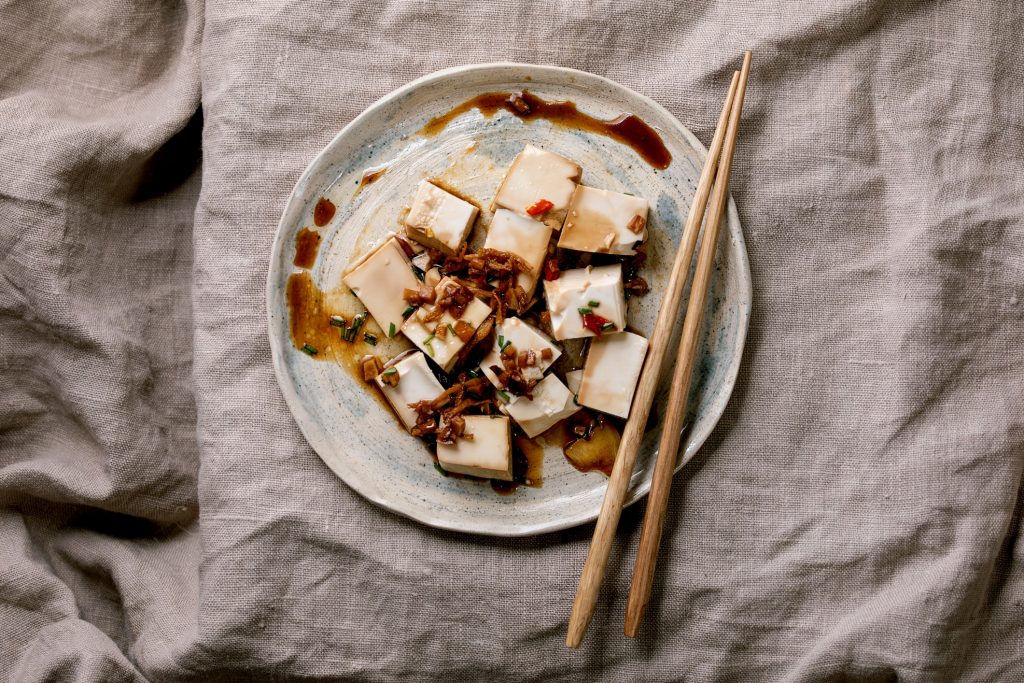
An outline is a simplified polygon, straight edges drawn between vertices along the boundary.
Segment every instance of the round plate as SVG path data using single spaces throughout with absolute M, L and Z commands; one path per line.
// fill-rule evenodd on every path
M 269 333 L 275 370 L 284 396 L 303 434 L 325 463 L 354 490 L 381 506 L 438 528 L 500 536 L 523 536 L 566 528 L 596 519 L 606 486 L 606 476 L 573 470 L 555 445 L 547 447 L 541 488 L 520 487 L 510 495 L 497 495 L 487 483 L 440 476 L 425 446 L 402 429 L 390 410 L 344 365 L 307 356 L 291 345 L 285 292 L 288 276 L 298 270 L 293 264 L 297 231 L 313 225 L 312 210 L 322 195 L 338 206 L 334 219 L 321 230 L 320 252 L 310 272 L 330 304 L 355 313 L 357 304 L 339 283 L 346 265 L 400 225 L 402 207 L 408 204 L 421 177 L 441 178 L 487 207 L 511 159 L 528 143 L 559 153 L 583 165 L 583 184 L 640 195 L 650 200 L 648 261 L 642 272 L 653 288 L 647 297 L 630 299 L 629 324 L 650 335 L 706 152 L 701 143 L 666 110 L 648 98 L 599 76 L 569 69 L 519 64 L 486 64 L 448 69 L 421 78 L 384 97 L 347 125 L 307 168 L 291 194 L 278 228 L 269 267 L 267 290 Z M 724 410 L 736 377 L 748 324 L 751 296 L 749 268 L 737 212 L 730 200 L 726 229 L 722 230 L 690 405 L 688 434 L 679 467 L 700 447 Z M 560 127 L 540 119 L 526 123 L 503 110 L 489 118 L 474 109 L 460 116 L 434 138 L 418 134 L 426 122 L 481 92 L 526 89 L 548 100 L 573 100 L 582 111 L 606 120 L 626 111 L 637 115 L 658 131 L 674 158 L 666 170 L 655 170 L 629 148 L 606 137 Z M 655 425 L 645 437 L 630 485 L 628 503 L 635 502 L 649 490 L 659 430 Z M 359 186 L 365 170 L 387 168 L 373 184 Z M 390 355 L 398 350 L 400 340 L 389 340 L 375 352 Z M 656 398 L 653 413 L 656 424 L 668 388 Z

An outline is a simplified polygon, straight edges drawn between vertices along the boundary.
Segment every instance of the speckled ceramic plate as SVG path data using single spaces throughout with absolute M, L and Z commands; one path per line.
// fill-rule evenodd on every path
M 419 178 L 440 177 L 487 207 L 508 164 L 527 142 L 561 154 L 582 164 L 584 184 L 646 196 L 651 202 L 648 262 L 643 272 L 653 287 L 649 296 L 630 300 L 630 325 L 650 334 L 706 151 L 699 141 L 667 111 L 651 100 L 597 75 L 561 68 L 516 64 L 488 64 L 455 68 L 428 75 L 382 98 L 345 127 L 308 167 L 294 189 L 280 221 L 269 265 L 267 303 L 273 362 L 282 391 L 302 432 L 326 464 L 353 489 L 377 504 L 432 526 L 471 533 L 505 536 L 531 535 L 583 524 L 597 517 L 607 480 L 603 473 L 580 473 L 569 464 L 556 446 L 546 448 L 542 488 L 519 487 L 512 495 L 497 495 L 486 482 L 443 477 L 435 470 L 425 446 L 402 430 L 393 414 L 355 377 L 343 350 L 338 361 L 312 358 L 295 349 L 290 339 L 286 287 L 289 276 L 298 270 L 293 264 L 297 232 L 313 225 L 312 213 L 319 197 L 328 197 L 338 208 L 333 220 L 323 228 L 319 254 L 310 271 L 329 305 L 354 312 L 358 305 L 339 283 L 346 264 L 398 227 L 402 208 L 409 203 Z M 730 202 L 704 325 L 703 343 L 690 403 L 689 425 L 679 467 L 701 446 L 723 412 L 736 378 L 749 318 L 752 284 L 736 207 Z M 627 146 L 600 135 L 555 126 L 541 119 L 525 123 L 504 110 L 488 118 L 475 109 L 463 114 L 433 138 L 418 133 L 428 120 L 483 92 L 525 89 L 549 100 L 572 100 L 582 111 L 604 119 L 632 112 L 657 130 L 674 158 L 666 170 L 655 170 Z M 659 432 L 653 428 L 646 435 L 631 483 L 629 503 L 648 493 Z M 366 169 L 388 169 L 374 183 L 359 187 Z M 376 351 L 393 355 L 403 342 L 391 340 Z M 664 393 L 655 401 L 656 418 Z

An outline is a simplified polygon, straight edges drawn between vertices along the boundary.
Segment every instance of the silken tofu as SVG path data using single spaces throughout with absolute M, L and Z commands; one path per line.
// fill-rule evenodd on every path
M 531 216 L 530 209 L 537 206 L 539 202 L 550 202 L 552 207 L 531 217 L 546 223 L 556 230 L 560 229 L 570 200 L 582 171 L 578 164 L 557 154 L 545 151 L 531 145 L 527 145 L 512 163 L 496 193 L 491 209 L 505 208 L 524 216 Z
M 608 265 L 563 271 L 557 279 L 543 282 L 554 336 L 556 340 L 595 336 L 595 332 L 585 327 L 581 310 L 589 311 L 611 323 L 611 327 L 601 332 L 605 335 L 621 332 L 625 328 L 626 312 L 621 265 Z
M 457 361 L 459 351 L 466 345 L 448 326 L 454 327 L 458 319 L 464 321 L 476 330 L 490 314 L 491 308 L 480 300 L 474 297 L 466 307 L 462 317 L 457 319 L 447 310 L 437 320 L 431 321 L 424 320 L 433 310 L 435 306 L 430 304 L 422 306 L 412 313 L 401 328 L 402 333 L 432 360 L 446 372 L 450 372 Z M 445 287 L 457 284 L 450 278 L 443 278 L 435 288 L 436 298 L 440 299 Z M 435 331 L 439 323 L 447 327 L 443 338 L 436 336 Z
M 534 398 L 518 397 L 516 401 L 501 405 L 501 410 L 513 418 L 528 436 L 532 438 L 542 433 L 561 420 L 576 413 L 580 408 L 574 400 L 574 394 L 553 374 L 547 376 L 534 387 L 531 393 Z
M 576 370 L 565 372 L 566 378 L 566 384 L 570 391 L 577 395 L 578 395 L 584 371 L 581 369 Z
M 477 207 L 423 179 L 419 185 L 417 193 L 405 221 L 406 234 L 411 239 L 425 246 L 435 248 L 449 255 L 454 254 L 468 237 L 478 213 Z
M 416 423 L 417 413 L 408 406 L 410 404 L 437 398 L 444 390 L 430 369 L 422 352 L 411 351 L 392 362 L 375 381 L 401 421 L 410 430 Z M 392 386 L 390 377 L 397 374 L 398 381 L 396 385 Z
M 530 269 L 529 273 L 521 273 L 517 282 L 530 295 L 540 277 L 552 231 L 551 227 L 543 223 L 515 213 L 507 209 L 496 209 L 483 247 L 510 253 L 522 259 Z
M 507 318 L 496 326 L 495 343 L 491 351 L 481 362 L 481 370 L 496 387 L 501 388 L 496 375 L 490 368 L 495 365 L 502 367 L 499 344 L 510 344 L 519 352 L 533 351 L 535 355 L 535 365 L 521 367 L 523 378 L 528 381 L 538 381 L 543 377 L 544 373 L 561 355 L 559 348 L 544 334 L 532 326 L 518 318 Z
M 513 477 L 511 443 L 511 430 L 508 417 L 499 416 L 464 416 L 465 424 L 465 433 L 473 436 L 472 440 L 457 438 L 453 444 L 437 444 L 437 455 L 440 466 L 447 471 L 479 477 L 511 481 Z
M 623 418 L 627 419 L 648 346 L 648 339 L 627 331 L 591 341 L 577 398 L 580 405 Z
M 625 194 L 579 185 L 574 191 L 560 236 L 558 246 L 562 248 L 588 252 L 630 255 L 635 253 L 634 244 L 645 239 L 649 204 L 646 199 Z
M 412 271 L 411 264 L 395 237 L 390 237 L 379 246 L 358 261 L 343 277 L 343 281 L 360 300 L 384 332 L 388 334 L 392 324 L 397 332 L 405 320 L 402 315 L 407 305 L 403 297 L 405 289 L 416 289 L 420 283 Z

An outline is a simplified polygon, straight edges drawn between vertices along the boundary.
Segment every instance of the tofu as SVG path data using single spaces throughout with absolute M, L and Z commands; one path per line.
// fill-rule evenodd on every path
M 628 418 L 635 390 L 643 365 L 648 346 L 648 339 L 628 331 L 620 334 L 608 335 L 591 341 L 577 398 L 580 405 L 623 418 Z
M 594 332 L 584 327 L 579 309 L 588 308 L 614 325 L 614 329 L 605 331 L 603 335 L 613 334 L 624 330 L 626 321 L 626 303 L 624 297 L 622 270 L 620 264 L 563 271 L 556 280 L 543 282 L 554 338 L 560 340 L 595 336 Z
M 496 416 L 464 416 L 467 434 L 472 434 L 473 440 L 458 439 L 452 444 L 437 444 L 437 455 L 440 466 L 447 471 L 472 476 L 510 481 L 513 479 L 510 423 L 508 417 Z
M 530 272 L 519 274 L 518 283 L 528 294 L 532 292 L 541 275 L 549 241 L 553 231 L 549 225 L 515 213 L 507 209 L 496 209 L 483 247 L 515 254 L 530 267 Z
M 531 145 L 526 145 L 522 152 L 514 159 L 496 193 L 490 209 L 504 208 L 528 217 L 527 209 L 543 199 L 552 202 L 552 206 L 546 213 L 531 217 L 549 225 L 555 230 L 560 230 L 572 195 L 583 170 L 578 164 L 557 154 L 545 151 Z
M 374 380 L 406 428 L 411 429 L 416 423 L 417 413 L 410 408 L 409 404 L 436 398 L 444 391 L 444 387 L 440 384 L 430 369 L 422 352 L 411 351 L 395 359 L 385 369 L 385 373 L 393 369 L 397 372 L 399 379 L 397 386 L 391 386 L 383 381 L 383 373 Z
M 572 415 L 581 409 L 575 401 L 574 394 L 553 374 L 547 376 L 535 386 L 532 392 L 533 398 L 519 397 L 516 401 L 501 405 L 501 410 L 512 418 L 530 438 L 539 435 L 563 419 Z
M 545 334 L 518 318 L 511 317 L 496 326 L 495 344 L 492 350 L 481 362 L 481 369 L 485 376 L 498 388 L 504 388 L 498 381 L 496 374 L 490 368 L 494 365 L 502 366 L 499 343 L 503 341 L 512 344 L 518 352 L 532 350 L 537 354 L 537 365 L 522 368 L 523 378 L 529 381 L 538 381 L 543 377 L 544 373 L 561 355 L 561 351 Z M 547 360 L 540 358 L 544 349 L 549 349 L 552 353 L 551 358 Z
M 580 388 L 584 371 L 581 369 L 566 372 L 566 384 L 570 391 L 577 395 L 578 395 Z
M 409 238 L 427 247 L 435 248 L 449 255 L 454 254 L 466 240 L 478 214 L 477 207 L 423 179 L 419 185 L 415 198 L 408 214 L 405 219 L 405 230 Z
M 343 281 L 360 300 L 386 335 L 392 324 L 398 330 L 405 321 L 402 314 L 407 305 L 403 297 L 405 289 L 416 289 L 419 283 L 402 248 L 394 237 L 389 237 L 382 244 L 355 263 L 343 277 Z
M 401 327 L 401 332 L 445 372 L 450 372 L 457 362 L 458 353 L 465 345 L 458 336 L 449 330 L 443 340 L 433 335 L 438 324 L 455 325 L 457 320 L 446 310 L 437 321 L 424 322 L 424 318 L 434 309 L 434 305 L 425 305 L 414 311 Z M 470 325 L 476 330 L 491 313 L 491 307 L 474 297 L 467 307 L 461 319 Z M 454 280 L 445 277 L 435 287 L 435 292 L 439 299 L 445 287 Z
M 649 205 L 646 199 L 625 194 L 580 185 L 574 190 L 558 243 L 559 247 L 578 251 L 627 255 L 635 254 L 634 244 L 645 239 Z

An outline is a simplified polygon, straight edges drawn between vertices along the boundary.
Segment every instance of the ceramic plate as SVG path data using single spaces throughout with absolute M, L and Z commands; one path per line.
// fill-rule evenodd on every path
M 343 362 L 312 358 L 295 349 L 290 339 L 286 284 L 293 272 L 297 232 L 313 225 L 313 210 L 320 197 L 328 197 L 338 208 L 333 220 L 320 229 L 321 244 L 310 274 L 325 294 L 327 304 L 355 313 L 359 306 L 339 281 L 347 264 L 399 226 L 402 208 L 409 203 L 420 178 L 439 177 L 487 207 L 511 159 L 529 142 L 581 163 L 584 184 L 639 195 L 650 199 L 649 259 L 642 272 L 653 288 L 646 297 L 630 300 L 629 323 L 646 334 L 650 334 L 706 151 L 699 141 L 665 109 L 647 98 L 602 77 L 569 69 L 518 64 L 489 64 L 455 68 L 428 75 L 382 98 L 345 127 L 306 169 L 287 202 L 274 242 L 267 283 L 269 333 L 275 370 L 285 398 L 302 432 L 323 461 L 347 484 L 374 503 L 429 525 L 457 531 L 500 536 L 524 536 L 566 528 L 596 519 L 606 486 L 605 475 L 575 471 L 555 445 L 547 447 L 541 488 L 520 487 L 510 495 L 497 495 L 486 482 L 443 477 L 436 471 L 425 445 L 402 430 L 394 416 Z M 748 323 L 751 295 L 749 268 L 736 208 L 731 200 L 705 317 L 701 354 L 691 396 L 689 424 L 679 467 L 700 447 L 725 409 L 737 372 Z M 525 89 L 545 99 L 574 101 L 581 111 L 607 120 L 623 112 L 635 113 L 659 132 L 673 159 L 667 170 L 655 170 L 628 147 L 605 136 L 559 127 L 541 119 L 525 122 L 502 110 L 488 118 L 473 108 L 431 138 L 418 133 L 428 120 L 483 92 Z M 657 443 L 657 428 L 647 432 L 631 482 L 628 501 L 633 503 L 648 492 Z M 387 169 L 373 184 L 359 184 L 365 170 Z M 401 340 L 390 340 L 376 350 L 391 355 L 400 348 Z M 667 393 L 655 400 L 655 423 Z

